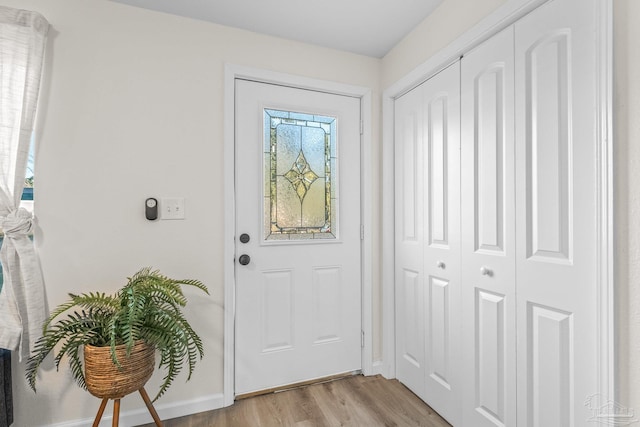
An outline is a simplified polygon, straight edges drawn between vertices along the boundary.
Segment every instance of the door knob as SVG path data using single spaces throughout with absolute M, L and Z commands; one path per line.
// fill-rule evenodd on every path
M 438 267 L 436 268 L 445 269 L 446 267 L 446 266 L 444 262 L 442 261 L 438 261 L 436 265 Z
M 489 276 L 489 277 L 493 276 L 493 271 L 487 267 L 483 266 L 484 267 L 481 267 L 480 271 L 482 275 Z
M 241 243 L 248 243 L 250 240 L 250 236 L 248 234 L 244 233 L 240 235 L 239 239 Z
M 250 262 L 250 256 L 246 254 L 244 254 L 239 257 L 239 263 L 242 265 L 248 265 Z

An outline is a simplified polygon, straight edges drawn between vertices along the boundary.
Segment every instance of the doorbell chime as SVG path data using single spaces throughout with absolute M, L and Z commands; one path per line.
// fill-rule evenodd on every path
M 152 221 L 157 219 L 158 217 L 158 204 L 157 199 L 153 198 L 147 198 L 145 202 L 145 215 L 146 219 Z

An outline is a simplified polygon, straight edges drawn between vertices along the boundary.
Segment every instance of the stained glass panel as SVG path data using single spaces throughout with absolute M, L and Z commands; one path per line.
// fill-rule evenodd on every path
M 264 198 L 264 239 L 270 240 L 336 239 L 337 226 L 336 157 L 336 118 L 296 112 L 264 109 L 264 145 L 265 149 L 264 164 L 265 185 Z

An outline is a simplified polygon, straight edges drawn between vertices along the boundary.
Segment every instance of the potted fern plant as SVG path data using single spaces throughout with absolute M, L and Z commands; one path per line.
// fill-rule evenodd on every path
M 143 268 L 130 278 L 126 284 L 114 295 L 97 292 L 78 294 L 69 294 L 69 300 L 56 308 L 45 322 L 42 335 L 38 340 L 27 363 L 26 378 L 31 388 L 36 391 L 37 371 L 49 354 L 53 352 L 56 370 L 66 356 L 74 380 L 82 388 L 103 399 L 99 413 L 100 417 L 108 399 L 116 399 L 119 407 L 119 399 L 130 392 L 138 390 L 143 393 L 142 387 L 152 374 L 156 350 L 160 355 L 159 369 L 166 369 L 166 374 L 154 401 L 163 395 L 186 363 L 190 380 L 197 360 L 203 356 L 203 347 L 201 339 L 192 328 L 181 311 L 187 302 L 182 290 L 182 285 L 194 286 L 208 294 L 208 288 L 198 280 L 177 280 L 169 278 L 150 268 Z M 151 412 L 149 399 L 145 391 L 143 397 Z

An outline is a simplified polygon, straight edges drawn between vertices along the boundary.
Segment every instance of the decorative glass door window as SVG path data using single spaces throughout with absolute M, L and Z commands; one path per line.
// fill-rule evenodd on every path
M 265 175 L 264 202 L 264 240 L 279 240 L 336 239 L 337 233 L 336 151 L 336 118 L 294 112 L 264 109 L 264 171 Z

